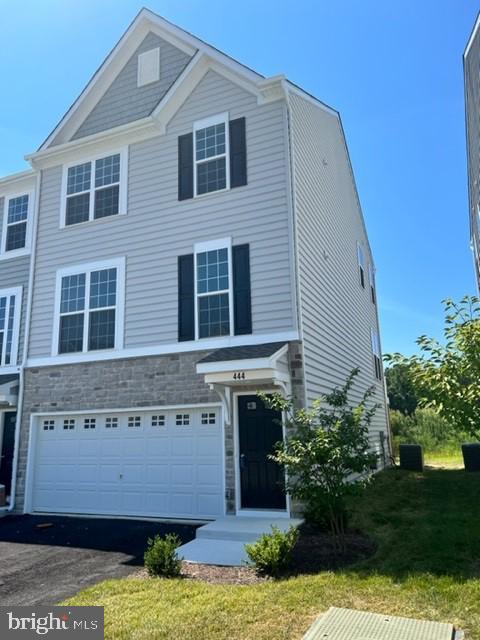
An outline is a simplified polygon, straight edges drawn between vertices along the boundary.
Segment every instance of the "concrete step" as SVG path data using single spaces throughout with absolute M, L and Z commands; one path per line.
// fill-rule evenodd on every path
M 299 519 L 279 518 L 247 517 L 239 516 L 226 516 L 197 529 L 196 536 L 197 539 L 216 539 L 249 542 L 256 541 L 263 533 L 271 533 L 271 529 L 272 525 L 277 527 L 282 531 L 287 531 L 290 526 L 299 526 L 303 521 Z
M 189 562 L 204 564 L 227 566 L 241 566 L 245 564 L 248 558 L 245 549 L 245 543 L 254 542 L 264 533 L 271 533 L 272 524 L 283 531 L 287 531 L 290 526 L 299 526 L 303 521 L 299 519 L 281 518 L 250 517 L 236 516 L 227 516 L 196 529 L 196 539 L 180 547 L 178 551 L 179 556 Z
M 245 549 L 245 543 L 238 541 L 214 539 L 195 539 L 179 548 L 178 553 L 180 557 L 189 562 L 201 564 L 225 566 L 244 566 L 248 558 Z

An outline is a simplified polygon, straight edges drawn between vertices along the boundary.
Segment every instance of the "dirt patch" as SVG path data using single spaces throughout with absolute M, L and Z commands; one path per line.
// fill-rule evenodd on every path
M 337 570 L 352 565 L 373 555 L 376 550 L 376 545 L 372 540 L 360 532 L 354 531 L 346 533 L 346 550 L 341 553 L 337 552 L 331 535 L 317 530 L 306 525 L 302 525 L 298 542 L 293 552 L 292 567 L 289 575 L 314 574 L 322 571 Z

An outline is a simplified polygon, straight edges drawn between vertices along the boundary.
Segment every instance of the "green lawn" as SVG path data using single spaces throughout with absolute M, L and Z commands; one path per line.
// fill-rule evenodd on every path
M 72 605 L 105 605 L 106 638 L 135 640 L 156 638 L 201 639 L 249 639 L 262 640 L 300 638 L 319 613 L 333 605 L 456 623 L 467 631 L 468 640 L 480 640 L 480 475 L 467 473 L 458 469 L 433 469 L 421 474 L 392 470 L 380 473 L 362 498 L 356 502 L 353 524 L 374 537 L 378 544 L 378 552 L 367 561 L 346 570 L 248 586 L 212 585 L 192 581 L 133 578 L 107 581 L 84 591 L 67 602 Z

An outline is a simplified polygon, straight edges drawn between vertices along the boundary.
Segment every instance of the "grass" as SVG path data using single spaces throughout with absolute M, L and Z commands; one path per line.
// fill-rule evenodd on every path
M 317 615 L 332 605 L 441 621 L 451 622 L 466 630 L 468 640 L 480 640 L 480 476 L 455 469 L 436 468 L 421 474 L 390 470 L 378 474 L 363 496 L 355 502 L 352 524 L 373 536 L 378 544 L 378 551 L 372 558 L 346 570 L 243 586 L 231 585 L 211 585 L 194 581 L 132 578 L 106 581 L 83 591 L 67 602 L 71 605 L 105 605 L 106 639 L 135 640 L 170 638 L 188 638 L 194 640 L 231 638 L 264 640 L 301 638 Z

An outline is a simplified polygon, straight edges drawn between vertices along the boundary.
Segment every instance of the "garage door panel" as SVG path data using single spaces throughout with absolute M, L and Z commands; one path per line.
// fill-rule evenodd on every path
M 194 469 L 192 465 L 186 464 L 173 464 L 171 470 L 171 479 L 172 483 L 176 486 L 185 486 L 190 487 L 194 485 Z
M 148 485 L 153 486 L 158 486 L 160 487 L 169 486 L 171 481 L 170 476 L 170 466 L 166 464 L 148 464 L 146 467 L 146 481 Z
M 161 517 L 204 518 L 222 515 L 224 510 L 223 493 L 223 436 L 218 410 L 186 409 L 180 410 L 139 412 L 135 411 L 123 414 L 84 414 L 73 416 L 49 416 L 44 430 L 44 418 L 39 422 L 35 458 L 32 501 L 34 510 L 51 512 L 154 516 Z M 202 424 L 205 416 L 216 424 Z M 49 421 L 53 421 L 55 426 L 51 430 Z M 63 429 L 64 419 L 67 429 Z

